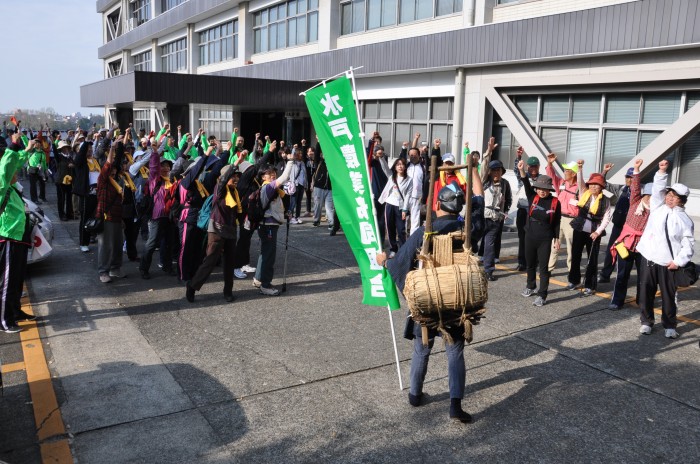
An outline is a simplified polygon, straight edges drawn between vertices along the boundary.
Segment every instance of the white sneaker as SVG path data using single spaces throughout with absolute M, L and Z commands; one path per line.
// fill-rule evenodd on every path
M 109 277 L 119 278 L 123 278 L 124 276 L 124 274 L 122 274 L 120 269 L 114 269 L 109 271 Z
M 298 224 L 297 220 L 295 218 L 291 218 L 289 222 L 291 223 L 289 224 Z
M 261 281 L 260 281 L 255 278 L 253 278 L 253 286 L 257 288 L 261 288 Z
M 249 265 L 245 265 L 240 268 L 243 272 L 250 273 L 254 273 L 256 270 L 256 268 Z
M 298 217 L 296 217 L 295 220 L 296 220 L 296 224 L 301 224 L 304 222 Z
M 81 253 L 82 252 L 89 252 L 89 247 L 87 246 L 80 246 Z
M 234 269 L 234 276 L 239 279 L 245 279 L 247 278 L 247 274 L 239 268 L 235 268 L 237 269 Z
M 264 295 L 271 296 L 277 296 L 281 293 L 280 292 L 279 290 L 273 287 L 266 288 L 264 287 L 260 287 L 260 293 Z
M 668 328 L 670 329 L 665 329 L 665 337 L 667 338 L 674 339 L 679 337 L 679 336 L 678 332 L 674 329 L 672 328 Z
M 652 330 L 651 326 L 645 325 L 641 325 L 640 329 L 639 330 L 640 334 L 648 335 L 651 334 Z
M 498 264 L 499 262 L 500 264 L 500 259 L 496 258 L 494 261 L 494 263 Z
M 101 282 L 104 283 L 108 283 L 112 282 L 112 280 L 110 276 L 106 274 L 101 274 L 99 277 Z

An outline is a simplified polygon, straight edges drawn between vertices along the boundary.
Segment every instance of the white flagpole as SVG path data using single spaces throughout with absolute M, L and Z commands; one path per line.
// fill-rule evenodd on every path
M 359 109 L 359 99 L 357 93 L 354 75 L 354 68 L 350 67 L 346 74 L 351 80 L 356 110 L 363 149 L 365 146 L 365 133 L 362 125 L 362 121 Z M 394 326 L 390 307 L 387 303 L 387 308 L 390 322 L 393 345 L 395 357 L 397 373 L 401 392 L 403 389 L 402 379 Z M 363 163 L 365 167 L 367 178 L 370 183 L 370 195 L 374 203 L 374 196 L 371 190 L 371 182 L 368 165 L 366 161 L 366 154 L 364 154 L 365 158 L 365 163 Z M 376 208 L 372 208 L 374 219 L 375 231 L 379 232 Z M 377 241 L 379 244 L 379 252 L 381 252 L 383 244 L 379 242 L 377 236 Z

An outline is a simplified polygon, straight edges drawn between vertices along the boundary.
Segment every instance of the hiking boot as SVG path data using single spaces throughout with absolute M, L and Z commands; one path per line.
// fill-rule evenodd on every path
M 533 303 L 533 306 L 540 307 L 545 305 L 546 303 L 546 299 L 540 296 L 539 295 Z
M 15 319 L 16 322 L 31 321 L 35 321 L 39 318 L 35 315 L 25 313 L 22 311 L 20 311 L 20 317 L 19 317 Z
M 255 278 L 253 278 L 253 286 L 257 288 L 261 288 L 262 282 L 258 280 Z
M 249 265 L 245 265 L 240 268 L 243 272 L 250 273 L 254 273 L 256 270 L 256 268 Z
M 493 274 L 492 272 L 488 272 L 490 273 L 486 273 L 486 280 L 489 281 L 496 281 L 497 279 Z
M 524 297 L 529 297 L 535 294 L 535 289 L 525 288 L 521 294 Z
M 330 229 L 330 231 L 329 235 L 331 236 L 335 236 L 337 232 L 337 230 L 335 229 Z
M 235 299 L 234 295 L 229 293 L 224 293 L 224 298 L 226 302 L 233 302 Z
M 472 419 L 471 415 L 464 411 L 461 407 L 461 400 L 457 399 L 451 399 L 451 402 L 449 415 L 451 419 L 457 420 L 463 423 L 471 423 Z
M 669 328 L 665 329 L 665 337 L 667 338 L 674 339 L 679 337 L 679 333 L 673 328 Z
M 245 279 L 247 278 L 247 274 L 239 268 L 235 268 L 237 269 L 234 269 L 234 276 L 239 279 Z
M 8 333 L 17 333 L 22 331 L 23 329 L 20 327 L 16 325 L 11 325 L 7 327 L 9 328 L 3 329 L 2 330 L 3 332 Z
M 639 330 L 640 334 L 648 335 L 651 334 L 652 330 L 651 326 L 647 325 L 641 325 L 640 329 Z
M 108 283 L 112 282 L 112 281 L 111 277 L 107 274 L 101 274 L 99 277 L 100 281 L 103 283 Z
M 417 395 L 414 395 L 409 392 L 408 395 L 409 404 L 414 407 L 419 407 L 423 398 L 423 394 L 421 393 Z
M 565 288 L 567 290 L 572 291 L 576 289 L 580 286 L 580 284 L 576 284 L 569 282 Z
M 595 294 L 595 292 L 594 290 L 589 288 L 585 288 L 581 294 L 582 297 L 587 297 Z
M 273 287 L 262 287 L 261 285 L 260 289 L 260 293 L 264 295 L 271 296 L 277 296 L 281 293 L 280 292 L 279 290 Z

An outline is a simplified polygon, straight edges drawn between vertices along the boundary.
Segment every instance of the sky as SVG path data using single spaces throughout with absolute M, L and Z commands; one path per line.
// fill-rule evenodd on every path
M 80 112 L 84 115 L 104 113 L 102 108 L 80 108 L 80 86 L 104 79 L 102 63 L 97 57 L 97 49 L 102 43 L 101 15 L 96 13 L 96 0 L 0 0 L 0 11 L 3 11 L 3 39 L 5 52 L 15 48 L 21 53 L 15 56 L 20 61 L 6 60 L 0 75 L 0 112 L 8 112 L 15 108 L 39 110 L 51 106 L 59 115 Z M 41 66 L 33 66 L 29 60 L 36 57 L 42 60 Z M 10 15 L 5 13 L 15 10 L 16 14 Z M 13 62 L 16 64 L 9 69 L 7 65 Z M 32 26 L 27 28 L 29 19 Z

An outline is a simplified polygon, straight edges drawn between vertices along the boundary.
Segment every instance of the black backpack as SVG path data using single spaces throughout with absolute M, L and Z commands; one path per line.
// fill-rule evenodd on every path
M 277 193 L 268 201 L 267 205 L 263 205 L 262 202 L 261 193 L 262 187 L 257 189 L 249 195 L 248 202 L 247 219 L 250 225 L 250 230 L 255 230 L 264 219 L 265 213 L 269 208 Z

